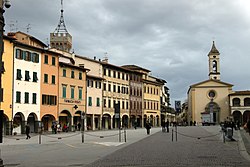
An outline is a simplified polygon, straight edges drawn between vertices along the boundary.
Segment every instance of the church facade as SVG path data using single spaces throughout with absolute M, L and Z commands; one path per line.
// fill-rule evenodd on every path
M 187 93 L 188 95 L 188 110 L 187 117 L 188 121 L 195 121 L 199 124 L 203 124 L 205 122 L 213 123 L 214 124 L 218 124 L 228 118 L 231 114 L 229 95 L 233 93 L 232 89 L 233 85 L 229 83 L 224 82 L 220 80 L 220 54 L 216 47 L 213 41 L 212 47 L 208 55 L 209 69 L 209 79 L 195 84 L 191 85 Z

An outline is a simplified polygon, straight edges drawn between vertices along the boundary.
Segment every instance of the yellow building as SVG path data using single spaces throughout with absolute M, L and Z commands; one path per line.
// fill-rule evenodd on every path
M 164 81 L 159 79 L 152 76 L 147 75 L 143 75 L 143 81 L 142 79 L 144 91 L 143 96 L 143 100 L 144 118 L 144 124 L 148 121 L 150 122 L 152 126 L 160 126 L 161 124 L 161 105 L 160 96 L 161 89 L 165 82 Z
M 13 117 L 12 108 L 12 102 L 13 96 L 12 92 L 13 84 L 13 60 L 14 62 L 13 49 L 14 45 L 13 44 L 13 40 L 15 40 L 15 39 L 5 36 L 4 37 L 4 46 L 3 59 L 5 70 L 2 76 L 2 80 L 3 96 L 3 102 L 0 103 L 1 104 L 0 109 L 3 110 L 4 110 L 4 128 L 5 134 L 10 134 L 11 132 L 11 122 Z
M 208 55 L 209 65 L 209 79 L 195 84 L 191 85 L 188 91 L 188 111 L 187 115 L 188 121 L 195 121 L 199 124 L 206 123 L 210 123 L 217 124 L 225 120 L 230 114 L 229 104 L 229 100 L 228 96 L 232 91 L 233 85 L 228 83 L 222 82 L 220 79 L 220 52 L 216 49 L 214 41 L 212 47 Z

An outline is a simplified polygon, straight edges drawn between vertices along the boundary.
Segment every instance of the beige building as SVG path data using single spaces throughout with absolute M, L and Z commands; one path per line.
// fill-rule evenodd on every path
M 240 125 L 244 125 L 250 117 L 250 91 L 248 90 L 246 91 L 236 91 L 230 94 L 229 93 L 230 108 L 230 112 L 235 122 L 239 121 Z
M 143 81 L 142 79 L 144 92 L 143 95 L 143 100 L 144 118 L 144 125 L 148 120 L 152 125 L 153 126 L 160 126 L 161 124 L 161 101 L 160 99 L 162 86 L 164 85 L 165 81 L 159 79 L 154 77 L 147 74 L 146 76 L 144 73 L 143 77 Z
M 129 73 L 130 71 L 128 69 L 110 64 L 106 61 L 102 63 L 103 67 L 103 76 L 105 80 L 104 79 L 103 88 L 103 110 L 102 127 L 105 129 L 109 128 L 107 129 L 115 128 L 119 127 L 119 117 L 115 116 L 115 104 L 119 104 L 121 125 L 124 126 L 128 126 L 129 124 L 129 92 Z
M 229 104 L 229 100 L 228 95 L 232 93 L 232 89 L 233 85 L 228 83 L 222 82 L 220 79 L 220 52 L 216 49 L 214 41 L 212 47 L 208 55 L 209 65 L 209 79 L 195 84 L 191 85 L 188 91 L 188 111 L 187 115 L 188 121 L 195 121 L 198 123 L 209 122 L 217 124 L 225 120 L 230 114 Z

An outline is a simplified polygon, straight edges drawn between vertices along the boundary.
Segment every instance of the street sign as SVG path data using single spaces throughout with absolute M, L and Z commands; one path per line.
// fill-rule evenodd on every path
M 175 107 L 176 113 L 180 113 L 181 111 L 181 101 L 175 101 Z

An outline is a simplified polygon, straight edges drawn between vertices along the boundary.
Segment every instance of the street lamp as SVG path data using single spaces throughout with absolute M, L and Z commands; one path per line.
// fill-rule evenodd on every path
M 2 79 L 2 74 L 4 71 L 4 65 L 2 61 L 2 58 L 4 50 L 3 38 L 4 26 L 4 19 L 3 15 L 4 11 L 3 6 L 5 6 L 7 8 L 11 7 L 10 0 L 0 0 L 0 111 L 2 114 L 1 113 L 0 130 L 1 134 L 0 135 L 0 140 L 2 143 L 2 134 L 3 114 L 3 110 L 1 108 L 1 102 L 3 102 L 3 96 Z M 0 167 L 3 167 L 3 160 L 1 158 L 1 149 L 0 151 Z

